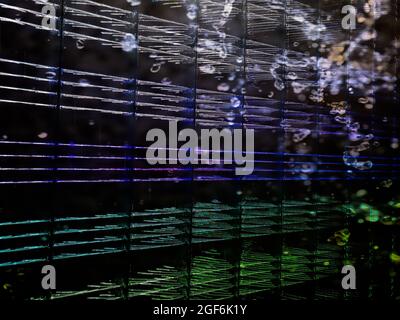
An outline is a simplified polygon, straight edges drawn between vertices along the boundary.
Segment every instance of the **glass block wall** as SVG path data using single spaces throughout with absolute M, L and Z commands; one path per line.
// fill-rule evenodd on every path
M 400 299 L 399 274 L 400 253 L 399 232 L 399 166 L 398 51 L 400 47 L 397 1 L 205 0 L 0 0 L 0 299 L 47 300 L 135 300 L 144 298 L 167 300 L 216 300 L 234 298 L 251 299 L 310 300 Z M 146 135 L 151 128 L 168 129 L 172 122 L 180 129 L 251 129 L 255 130 L 254 173 L 237 177 L 234 166 L 222 162 L 186 166 L 177 162 L 166 165 L 150 165 L 146 158 Z M 344 291 L 340 285 L 343 265 L 356 266 L 358 283 L 357 290 Z M 51 264 L 57 269 L 57 290 L 46 291 L 41 288 L 41 267 Z M 342 29 L 342 7 L 351 4 L 358 10 L 356 29 Z M 169 146 L 167 151 L 173 153 L 178 146 Z

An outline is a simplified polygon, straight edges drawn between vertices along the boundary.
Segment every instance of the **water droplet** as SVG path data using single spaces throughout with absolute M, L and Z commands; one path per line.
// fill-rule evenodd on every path
M 133 0 L 127 0 L 128 3 L 132 6 L 139 6 L 141 3 L 141 1 Z
M 362 104 L 367 104 L 369 101 L 369 99 L 364 97 L 362 97 L 358 99 L 358 102 Z
M 85 79 L 81 79 L 80 78 L 79 83 L 81 87 L 88 87 L 90 84 L 88 80 Z
M 133 34 L 129 33 L 127 33 L 121 42 L 122 47 L 123 51 L 128 52 L 130 52 L 136 48 L 137 48 L 137 43 L 136 38 Z
M 57 76 L 56 72 L 52 71 L 48 71 L 47 73 L 46 71 L 46 77 L 49 79 L 53 79 Z
M 391 179 L 389 179 L 381 182 L 381 186 L 385 188 L 390 188 L 392 186 L 393 182 Z
M 82 39 L 78 39 L 76 42 L 76 45 L 77 49 L 81 50 L 82 49 L 85 47 L 84 41 Z
M 350 131 L 357 132 L 360 128 L 360 124 L 357 122 L 353 122 L 355 123 L 352 123 L 347 126 Z
M 363 162 L 357 162 L 352 166 L 359 170 L 363 171 L 364 170 L 368 170 L 372 168 L 373 167 L 373 163 L 370 161 L 367 161 Z
M 348 166 L 353 166 L 357 161 L 355 157 L 350 154 L 350 153 L 346 151 L 346 153 L 345 151 L 343 157 L 344 163 Z
M 42 133 L 38 134 L 38 137 L 41 139 L 46 139 L 48 137 L 48 133 L 44 132 L 40 132 Z
M 167 85 L 171 84 L 171 80 L 168 78 L 166 77 L 162 79 L 161 82 L 162 84 L 166 84 Z
M 160 63 L 154 63 L 151 68 L 150 71 L 153 73 L 158 73 L 160 71 L 162 64 Z
M 297 78 L 297 77 L 296 73 L 292 72 L 290 72 L 287 74 L 287 78 L 290 80 L 296 80 Z
M 224 92 L 229 91 L 230 87 L 229 84 L 225 83 L 222 83 L 218 85 L 217 89 L 218 91 L 222 91 Z
M 197 6 L 194 4 L 190 4 L 187 9 L 187 17 L 191 20 L 192 20 L 196 19 L 197 15 Z
M 392 149 L 396 149 L 399 148 L 399 139 L 395 138 L 393 138 L 391 142 L 391 145 L 390 145 Z
M 276 80 L 274 83 L 275 88 L 280 91 L 284 90 L 285 89 L 285 85 L 283 81 L 279 80 Z
M 296 143 L 300 142 L 307 138 L 311 133 L 311 130 L 307 129 L 300 129 L 299 132 L 295 133 L 293 136 L 293 141 Z
M 202 65 L 201 67 L 200 65 L 200 70 L 205 73 L 207 74 L 211 74 L 215 73 L 215 69 L 216 70 L 214 66 L 210 65 Z
M 231 98 L 231 104 L 233 108 L 237 108 L 240 107 L 241 103 L 240 99 L 236 97 L 232 97 L 234 98 Z

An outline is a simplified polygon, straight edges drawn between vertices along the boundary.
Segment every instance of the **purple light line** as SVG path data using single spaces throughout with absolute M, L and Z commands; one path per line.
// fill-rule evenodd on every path
M 56 146 L 76 148 L 80 147 L 85 148 L 103 148 L 133 150 L 137 149 L 140 150 L 164 150 L 168 151 L 172 150 L 177 151 L 181 149 L 175 148 L 155 148 L 138 146 L 104 145 L 85 144 L 65 143 L 32 142 L 14 141 L 0 141 L 0 144 L 30 145 L 47 146 L 53 147 Z M 11 154 L 7 155 L 0 155 L 0 157 L 28 157 L 51 158 L 68 158 L 72 159 L 76 158 L 87 159 L 105 159 L 126 160 L 139 159 L 134 157 L 105 157 L 97 156 L 99 157 L 89 156 L 63 156 L 31 155 L 16 155 Z M 280 156 L 309 157 L 332 158 L 342 158 L 343 155 L 310 154 L 285 153 L 275 152 L 262 152 L 259 151 L 255 152 L 247 152 L 247 154 Z M 365 156 L 356 156 L 357 159 L 378 159 L 400 160 L 400 157 Z M 241 152 L 239 151 L 211 150 L 197 149 L 197 152 L 220 153 L 231 152 L 234 154 L 238 154 Z
M 270 181 L 350 181 L 354 180 L 365 181 L 370 181 L 371 179 L 367 177 L 348 177 L 344 178 L 338 177 L 299 178 L 295 177 L 281 177 L 277 178 L 263 177 L 258 177 L 253 175 L 251 176 L 245 176 L 240 178 L 232 177 L 209 176 L 195 177 L 192 181 L 192 178 L 160 178 L 138 179 L 117 179 L 79 180 L 47 180 L 25 181 L 4 181 L 0 182 L 0 185 L 21 184 L 50 184 L 55 183 L 66 184 L 73 183 L 71 184 L 84 183 L 126 183 L 145 182 L 143 183 L 152 182 L 180 182 L 189 181 L 187 182 L 196 181 Z M 380 179 L 385 179 L 398 180 L 398 178 L 393 178 L 391 175 L 386 177 L 380 177 Z

